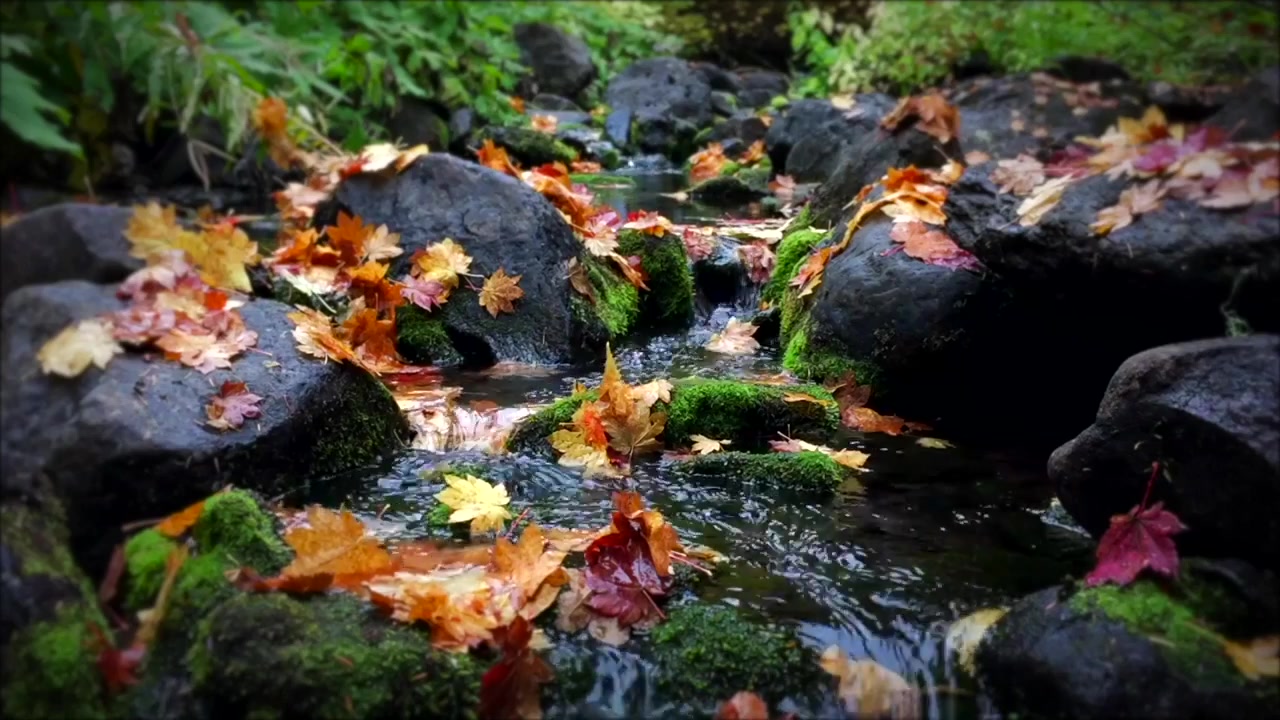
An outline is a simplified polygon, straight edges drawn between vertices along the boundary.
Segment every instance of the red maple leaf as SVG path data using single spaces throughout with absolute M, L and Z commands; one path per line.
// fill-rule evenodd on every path
M 613 514 L 613 531 L 596 539 L 586 551 L 587 583 L 592 593 L 587 603 L 600 614 L 617 618 L 620 626 L 627 627 L 654 616 L 661 618 L 662 614 L 653 597 L 665 595 L 671 584 L 671 578 L 662 576 L 654 562 L 649 540 L 644 531 L 643 520 L 630 518 L 620 509 Z
M 404 281 L 401 290 L 401 297 L 428 312 L 443 305 L 448 298 L 449 290 L 445 285 L 435 280 L 412 277 L 407 277 Z
M 1132 583 L 1143 570 L 1147 568 L 1166 577 L 1177 577 L 1179 561 L 1172 536 L 1187 529 L 1176 515 L 1164 509 L 1162 501 L 1146 507 L 1159 467 L 1158 461 L 1153 467 L 1142 502 L 1127 513 L 1113 516 L 1109 528 L 1100 540 L 1097 552 L 1098 563 L 1085 579 L 1089 587 L 1109 582 L 1123 586 Z

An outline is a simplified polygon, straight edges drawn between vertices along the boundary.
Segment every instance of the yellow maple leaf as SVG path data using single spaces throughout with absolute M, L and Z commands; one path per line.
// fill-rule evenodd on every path
M 1016 208 L 1020 226 L 1029 227 L 1038 224 L 1043 217 L 1057 205 L 1062 198 L 1066 188 L 1074 181 L 1070 176 L 1049 180 L 1038 187 Z
M 43 345 L 37 353 L 37 359 L 44 374 L 54 374 L 69 378 L 77 377 L 92 365 L 104 370 L 111 358 L 124 350 L 114 338 L 111 325 L 102 319 L 87 319 L 66 328 Z
M 449 487 L 435 496 L 437 500 L 453 510 L 449 518 L 450 523 L 466 522 L 470 520 L 472 533 L 502 530 L 505 521 L 512 517 L 506 506 L 510 503 L 509 495 L 501 483 L 492 485 L 484 480 L 470 475 L 462 476 L 446 474 L 444 478 Z
M 658 379 L 631 388 L 631 396 L 639 403 L 650 407 L 659 401 L 670 403 L 671 397 L 670 392 L 674 387 L 671 382 L 665 379 Z
M 368 533 L 360 520 L 348 511 L 336 512 L 314 505 L 307 510 L 308 527 L 293 528 L 286 533 L 285 540 L 295 552 L 295 558 L 280 574 L 286 577 L 303 577 L 324 574 L 368 574 L 389 570 L 392 566 L 392 560 L 388 552 Z
M 695 453 L 703 455 L 719 452 L 723 450 L 723 446 L 732 444 L 731 440 L 720 440 L 714 439 L 698 434 L 691 434 L 690 439 L 694 441 L 691 450 Z
M 500 312 L 515 313 L 515 308 L 512 302 L 523 297 L 524 291 L 518 285 L 522 275 L 508 276 L 503 268 L 500 268 L 486 279 L 479 294 L 479 302 L 493 317 L 497 317 Z
M 609 459 L 606 450 L 594 447 L 586 441 L 584 434 L 581 430 L 562 429 L 555 432 L 549 437 L 549 441 L 555 450 L 561 454 L 557 461 L 560 465 L 568 467 L 582 467 L 586 475 L 598 474 L 616 476 L 622 474 L 614 468 Z
M 665 413 L 651 413 L 650 408 L 643 405 L 635 405 L 632 412 L 624 418 L 611 417 L 603 420 L 610 439 L 610 446 L 620 452 L 630 455 L 659 449 L 662 443 L 657 439 L 665 427 L 667 417 Z
M 736 355 L 750 354 L 759 349 L 760 344 L 753 336 L 757 329 L 755 325 L 749 322 L 743 322 L 736 318 L 731 318 L 725 328 L 719 333 L 714 334 L 705 347 L 708 350 L 718 353 Z
M 606 343 L 606 361 L 601 384 L 599 389 L 600 401 L 606 405 L 606 412 L 615 417 L 626 417 L 630 415 L 635 404 L 632 394 L 632 389 L 623 379 L 610 345 Z
M 404 250 L 399 246 L 400 234 L 390 232 L 386 225 L 380 225 L 373 230 L 365 240 L 365 259 L 369 261 L 387 260 L 402 254 Z
M 1259 680 L 1263 677 L 1280 677 L 1280 635 L 1274 634 L 1255 638 L 1250 641 L 1243 642 L 1225 641 L 1223 645 L 1225 651 L 1241 674 L 1246 678 L 1253 681 Z
M 426 279 L 438 281 L 450 289 L 458 285 L 458 276 L 467 274 L 473 259 L 465 253 L 462 247 L 449 237 L 426 248 L 415 256 L 414 263 L 420 275 Z

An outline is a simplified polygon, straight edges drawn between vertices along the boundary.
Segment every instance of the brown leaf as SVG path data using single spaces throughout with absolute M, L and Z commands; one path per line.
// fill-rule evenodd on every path
M 759 696 L 752 692 L 746 691 L 740 691 L 722 704 L 716 713 L 715 720 L 769 720 L 769 712 L 767 703 Z
M 850 717 L 871 719 L 888 718 L 892 720 L 915 720 L 920 717 L 920 691 L 905 681 L 901 676 L 871 660 L 852 661 L 838 646 L 833 645 L 824 652 L 819 661 L 823 670 L 839 679 L 838 693 Z
M 500 312 L 515 313 L 513 302 L 523 297 L 524 292 L 518 285 L 522 275 L 507 276 L 504 269 L 500 268 L 486 279 L 480 292 L 479 302 L 495 319 Z
M 1045 179 L 1045 168 L 1035 157 L 1024 153 L 1013 159 L 1004 159 L 999 161 L 996 168 L 991 172 L 991 180 L 998 185 L 1000 193 L 1011 193 L 1018 196 L 1026 196 L 1032 193 Z
M 245 420 L 260 417 L 261 411 L 257 404 L 264 398 L 250 392 L 245 382 L 225 381 L 219 391 L 206 408 L 209 426 L 223 431 L 237 429 L 242 426 Z
M 750 354 L 759 349 L 760 344 L 753 336 L 758 328 L 753 323 L 741 321 L 733 317 L 721 332 L 714 334 L 705 347 L 712 352 L 734 355 Z
M 576 258 L 572 258 L 569 263 L 567 279 L 574 290 L 585 297 L 594 305 L 596 302 L 596 297 L 594 288 L 591 283 L 585 268 Z
M 1047 181 L 1034 190 L 1031 195 L 1022 202 L 1017 209 L 1019 224 L 1024 227 L 1030 227 L 1038 224 L 1043 217 L 1055 207 L 1061 199 L 1066 189 L 1074 180 L 1069 177 L 1062 177 Z
M 943 144 L 960 135 L 960 117 L 956 108 L 947 102 L 945 98 L 936 93 L 926 95 L 903 98 L 893 110 L 881 120 L 880 126 L 891 131 L 897 130 L 902 123 L 914 119 L 916 129 L 937 138 Z
M 693 443 L 691 450 L 694 454 L 704 455 L 722 451 L 725 448 L 722 446 L 733 444 L 728 440 L 717 440 L 698 434 L 693 434 L 689 436 Z

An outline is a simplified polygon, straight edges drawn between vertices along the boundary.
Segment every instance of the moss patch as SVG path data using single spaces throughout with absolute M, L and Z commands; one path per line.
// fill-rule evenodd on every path
M 574 299 L 589 308 L 592 314 L 599 320 L 611 339 L 623 337 L 636 326 L 640 318 L 641 303 L 639 291 L 602 260 L 585 253 L 580 260 L 595 293 L 595 304 L 575 292 Z
M 642 294 L 640 319 L 648 328 L 663 329 L 687 327 L 692 322 L 694 302 L 693 278 L 683 241 L 672 232 L 659 237 L 637 231 L 624 231 L 618 234 L 618 252 L 625 256 L 638 255 L 648 276 L 647 284 L 649 291 Z
M 411 436 L 408 426 L 389 390 L 375 377 L 353 366 L 345 365 L 342 370 L 350 375 L 337 382 L 338 389 L 322 400 L 327 406 L 309 414 L 314 419 L 301 436 L 314 440 L 312 467 L 321 473 L 337 473 L 359 467 L 376 460 L 384 453 L 401 446 Z
M 578 154 L 574 149 L 550 135 L 527 127 L 483 128 L 477 135 L 479 142 L 488 139 L 508 150 L 518 161 L 527 166 L 533 166 L 556 162 L 569 164 L 578 158 Z
M 803 379 L 814 382 L 821 382 L 837 379 L 852 371 L 860 384 L 879 388 L 880 368 L 872 362 L 854 360 L 830 351 L 812 347 L 807 323 L 802 323 L 798 329 L 792 331 L 792 335 L 786 344 L 783 360 L 783 366 Z M 784 305 L 782 336 L 786 336 L 788 320 Z
M 733 440 L 736 449 L 746 450 L 766 448 L 769 440 L 778 439 L 778 431 L 794 437 L 828 433 L 839 427 L 838 411 L 830 393 L 818 385 L 780 386 L 762 386 L 744 382 L 724 380 L 687 379 L 678 381 L 672 395 L 664 437 L 668 445 L 685 445 L 692 434 L 701 434 L 712 438 Z M 791 392 L 808 394 L 818 399 L 832 401 L 827 405 L 809 402 L 785 402 L 784 395 Z
M 10 680 L 4 684 L 3 705 L 5 716 L 15 718 L 106 718 L 112 715 L 103 702 L 103 686 L 96 665 L 96 655 L 91 650 L 94 637 L 88 623 L 94 623 L 105 629 L 107 625 L 94 605 L 69 603 L 59 607 L 53 619 L 24 627 L 9 638 L 4 655 L 4 673 Z
M 807 206 L 795 222 L 797 229 L 787 234 L 779 243 L 776 255 L 776 263 L 773 275 L 762 290 L 762 299 L 774 303 L 782 301 L 784 291 L 800 269 L 810 253 L 826 236 L 827 232 L 800 224 L 802 219 L 807 217 L 809 211 Z
M 842 483 L 845 474 L 841 466 L 825 454 L 817 452 L 779 453 L 751 453 L 732 451 L 698 456 L 680 463 L 674 467 L 678 473 L 730 477 L 745 483 L 756 483 L 788 490 L 812 492 L 831 492 Z
M 213 715 L 246 716 L 250 711 L 260 716 L 332 718 L 411 718 L 472 717 L 478 705 L 479 681 L 483 668 L 468 656 L 433 650 L 428 634 L 390 624 L 359 598 L 337 595 L 302 601 L 278 594 L 240 594 L 220 606 L 201 623 L 189 657 L 195 693 L 209 704 Z
M 599 394 L 593 391 L 560 399 L 522 421 L 508 437 L 506 448 L 509 452 L 536 454 L 549 456 L 552 450 L 546 439 L 564 424 L 571 422 L 574 415 L 583 402 L 597 399 Z
M 609 187 L 615 187 L 620 186 L 631 187 L 635 187 L 635 181 L 629 177 L 622 175 L 614 175 L 599 173 L 581 173 L 570 175 L 571 182 L 575 184 L 581 184 L 590 188 L 602 186 Z
M 820 682 L 817 660 L 812 651 L 802 645 L 795 634 L 766 625 L 749 622 L 730 607 L 711 605 L 690 605 L 671 612 L 668 619 L 652 632 L 660 688 L 674 696 L 696 702 L 706 703 L 709 698 L 727 698 L 742 690 L 754 691 L 774 702 L 809 691 Z
M 443 321 L 438 317 L 433 316 L 415 305 L 406 304 L 397 309 L 396 316 L 397 337 L 396 342 L 397 351 L 411 363 L 422 365 L 453 366 L 461 364 L 463 359 L 461 355 L 454 347 L 446 332 Z

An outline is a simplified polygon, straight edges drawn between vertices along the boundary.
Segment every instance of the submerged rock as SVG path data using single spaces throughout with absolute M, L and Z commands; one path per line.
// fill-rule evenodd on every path
M 605 103 L 614 111 L 610 116 L 627 117 L 630 128 L 629 137 L 618 138 L 611 129 L 610 138 L 644 153 L 660 153 L 674 159 L 682 159 L 691 153 L 693 141 L 699 131 L 712 122 L 711 88 L 706 79 L 686 61 L 671 57 L 659 57 L 636 62 L 609 82 Z M 616 121 L 608 121 L 608 128 Z
M 515 40 L 520 49 L 521 62 L 531 69 L 536 93 L 548 93 L 576 99 L 598 76 L 598 71 L 593 61 L 590 50 L 584 41 L 553 25 L 542 23 L 522 23 L 515 26 L 514 31 Z
M 163 516 L 230 483 L 274 494 L 296 486 L 297 479 L 332 474 L 371 462 L 399 445 L 409 432 L 392 397 L 376 378 L 350 365 L 316 360 L 297 352 L 289 306 L 270 300 L 252 300 L 239 310 L 248 328 L 259 335 L 256 348 L 235 360 L 232 368 L 203 375 L 184 365 L 131 353 L 115 356 L 104 371 L 92 368 L 74 380 L 41 374 L 36 356 L 41 345 L 73 322 L 122 308 L 111 288 L 75 281 L 24 288 L 8 297 L 3 310 L 3 356 L 0 360 L 0 389 L 3 393 L 3 479 L 6 494 L 29 493 L 39 476 L 47 477 L 66 504 L 68 524 L 79 549 L 105 540 L 105 531 L 133 518 Z M 221 432 L 205 426 L 205 407 L 223 381 L 245 381 L 251 391 L 263 397 L 260 416 L 234 431 Z
M 459 243 L 472 258 L 471 272 L 488 276 L 500 268 L 510 275 L 520 275 L 524 296 L 515 302 L 516 313 L 493 317 L 479 304 L 477 295 L 462 284 L 442 309 L 435 312 L 452 346 L 468 364 L 484 366 L 503 360 L 556 363 L 594 354 L 594 347 L 583 345 L 584 326 L 573 310 L 572 291 L 566 278 L 568 264 L 583 248 L 554 207 L 523 182 L 476 164 L 438 153 L 423 157 L 402 173 L 390 177 L 354 176 L 341 183 L 335 194 L 335 202 L 317 211 L 317 225 L 334 223 L 339 209 L 361 216 L 366 224 L 385 225 L 400 235 L 404 253 L 393 261 L 389 276 L 399 278 L 407 274 L 413 253 L 448 237 Z M 433 358 L 448 352 L 441 348 L 424 348 L 421 356 Z
M 1108 717 L 1178 718 L 1234 718 L 1266 716 L 1280 696 L 1273 679 L 1248 680 L 1234 667 L 1216 633 L 1224 633 L 1230 640 L 1245 641 L 1280 630 L 1275 613 L 1260 613 L 1248 597 L 1209 578 L 1185 571 L 1178 584 L 1167 588 L 1147 579 L 1128 587 L 1050 588 L 1021 599 L 988 632 L 977 649 L 978 674 L 1003 713 L 1051 718 Z M 1270 593 L 1277 591 L 1271 576 Z
M 673 468 L 676 473 L 687 475 L 699 475 L 730 478 L 740 491 L 751 485 L 761 485 L 794 492 L 831 493 L 844 481 L 847 471 L 825 454 L 819 452 L 753 453 L 729 451 L 696 456 L 680 462 Z
M 1127 512 L 1142 499 L 1152 461 L 1160 461 L 1165 479 L 1156 481 L 1150 502 L 1161 501 L 1189 527 L 1176 538 L 1179 549 L 1189 553 L 1250 559 L 1266 568 L 1280 563 L 1280 447 L 1280 336 L 1265 335 L 1196 341 L 1153 348 L 1127 359 L 1112 378 L 1093 425 L 1054 452 L 1047 467 L 1065 509 L 1096 538 L 1106 531 L 1111 515 Z
M 130 256 L 131 245 L 123 234 L 133 213 L 130 208 L 74 203 L 67 203 L 44 208 L 21 217 L 0 231 L 0 243 L 4 260 L 0 264 L 0 303 L 11 293 L 25 286 L 69 280 L 84 280 L 100 283 L 118 282 L 144 265 L 142 261 Z

